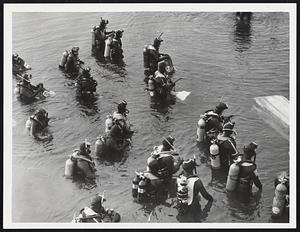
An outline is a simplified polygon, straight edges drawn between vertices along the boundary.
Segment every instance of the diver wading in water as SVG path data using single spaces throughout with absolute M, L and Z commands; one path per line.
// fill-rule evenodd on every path
M 83 70 L 81 74 L 76 78 L 77 94 L 80 96 L 88 96 L 93 95 L 94 92 L 96 92 L 97 81 L 91 76 L 89 67 L 85 68 L 83 68 Z
M 67 73 L 71 74 L 76 75 L 79 73 L 81 67 L 80 67 L 84 62 L 79 59 L 79 47 L 73 47 L 70 52 L 67 50 L 63 53 L 60 64 L 59 63 L 59 68 L 63 70 Z
M 200 194 L 208 201 L 208 205 L 205 207 L 204 211 L 209 211 L 212 204 L 213 198 L 206 190 L 201 180 L 195 172 L 197 164 L 194 159 L 190 159 L 183 162 L 182 167 L 183 171 L 181 175 L 177 179 L 177 208 L 178 212 L 177 219 L 181 222 L 197 222 L 201 221 L 202 212 L 200 202 L 201 199 Z
M 45 90 L 42 83 L 40 83 L 36 86 L 32 85 L 30 82 L 31 75 L 29 76 L 28 74 L 24 74 L 24 77 L 20 76 L 18 77 L 22 80 L 19 82 L 18 82 L 15 90 L 15 94 L 22 100 L 29 102 L 33 101 L 39 97 L 43 96 L 44 98 L 43 93 Z
M 92 200 L 90 206 L 82 208 L 79 215 L 77 216 L 74 215 L 72 222 L 73 223 L 109 223 L 120 222 L 121 218 L 120 214 L 118 213 L 113 209 L 105 209 L 103 206 L 103 202 L 106 201 L 103 195 L 97 194 Z
M 12 56 L 12 73 L 15 75 L 19 74 L 20 75 L 28 70 L 32 69 L 31 68 L 17 53 L 14 53 Z
M 52 139 L 52 136 L 50 134 L 46 135 L 44 135 L 43 131 L 47 128 L 49 120 L 48 115 L 48 113 L 42 108 L 38 110 L 26 121 L 26 127 L 29 131 L 30 129 L 30 135 L 34 137 L 35 139 L 43 141 L 50 140 Z
M 167 70 L 169 75 L 175 71 L 173 65 L 171 58 L 168 54 L 164 54 L 159 52 L 160 45 L 163 40 L 161 38 L 162 32 L 159 37 L 155 38 L 153 44 L 151 45 L 146 45 L 143 50 L 144 69 L 144 73 L 146 77 L 144 82 L 148 83 L 148 78 L 150 75 L 154 75 L 154 74 L 158 68 L 158 66 L 159 62 L 164 61 L 166 62 Z
M 97 137 L 97 140 L 95 144 L 95 152 L 99 159 L 110 161 L 116 161 L 121 160 L 123 156 L 125 151 L 130 147 L 131 143 L 131 138 L 134 132 L 130 128 L 131 126 L 129 121 L 127 115 L 130 111 L 126 108 L 128 103 L 124 100 L 118 104 L 118 110 L 111 115 L 108 115 L 105 124 L 105 135 Z
M 162 145 L 154 147 L 154 149 L 150 156 L 147 160 L 147 170 L 142 172 L 136 172 L 136 176 L 133 180 L 133 185 L 132 194 L 135 199 L 139 202 L 143 203 L 144 202 L 165 200 L 168 195 L 176 195 L 175 184 L 176 179 L 173 178 L 173 174 L 175 174 L 179 169 L 183 161 L 179 156 L 178 152 L 174 148 L 173 144 L 175 140 L 172 136 L 167 136 L 169 137 L 163 139 Z
M 90 155 L 91 152 L 90 147 L 91 144 L 89 142 L 85 141 L 84 143 L 81 143 L 79 149 L 75 149 L 66 162 L 65 167 L 65 177 L 68 178 L 78 178 L 76 177 L 82 178 L 88 181 L 95 179 L 96 175 L 95 174 L 96 171 L 95 164 L 92 157 Z

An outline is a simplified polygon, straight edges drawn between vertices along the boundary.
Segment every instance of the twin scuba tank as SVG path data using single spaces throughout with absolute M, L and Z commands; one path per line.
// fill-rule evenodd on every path
M 177 209 L 179 214 L 183 214 L 187 211 L 188 207 L 188 194 L 187 179 L 185 176 L 181 176 L 177 178 Z
M 150 180 L 144 176 L 142 175 L 137 174 L 133 180 L 132 181 L 132 195 L 136 200 L 137 198 L 138 202 L 143 202 L 147 201 L 148 197 L 148 190 L 150 182 Z
M 273 199 L 272 210 L 272 217 L 280 217 L 283 213 L 286 203 L 286 198 L 288 189 L 287 188 L 283 181 L 276 186 L 275 191 L 275 195 Z
M 212 140 L 212 144 L 211 144 L 209 149 L 210 151 L 210 155 L 211 167 L 214 169 L 220 169 L 221 165 L 220 161 L 219 148 L 219 147 L 216 140 Z

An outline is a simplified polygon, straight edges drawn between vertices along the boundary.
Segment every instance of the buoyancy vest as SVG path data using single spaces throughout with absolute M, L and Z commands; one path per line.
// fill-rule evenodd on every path
M 189 207 L 193 202 L 194 198 L 194 186 L 196 181 L 199 180 L 199 177 L 195 176 L 189 176 L 187 179 L 188 196 L 188 203 Z

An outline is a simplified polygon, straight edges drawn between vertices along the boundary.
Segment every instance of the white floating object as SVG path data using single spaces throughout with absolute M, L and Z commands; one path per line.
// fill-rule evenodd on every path
M 278 95 L 273 95 L 275 96 L 258 97 L 254 98 L 257 104 L 266 111 L 271 114 L 277 117 L 278 118 L 288 126 L 289 126 L 289 101 L 284 96 Z
M 172 91 L 171 90 L 171 94 L 175 96 L 182 101 L 184 101 L 188 95 L 190 95 L 191 92 L 183 91 L 178 92 Z

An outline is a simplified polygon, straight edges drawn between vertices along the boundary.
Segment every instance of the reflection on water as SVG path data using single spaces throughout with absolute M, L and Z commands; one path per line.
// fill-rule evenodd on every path
M 234 42 L 236 43 L 235 50 L 239 52 L 243 52 L 247 50 L 251 47 L 252 40 L 251 31 L 251 23 L 252 13 L 250 12 L 237 12 L 236 15 L 235 25 L 234 38 Z

